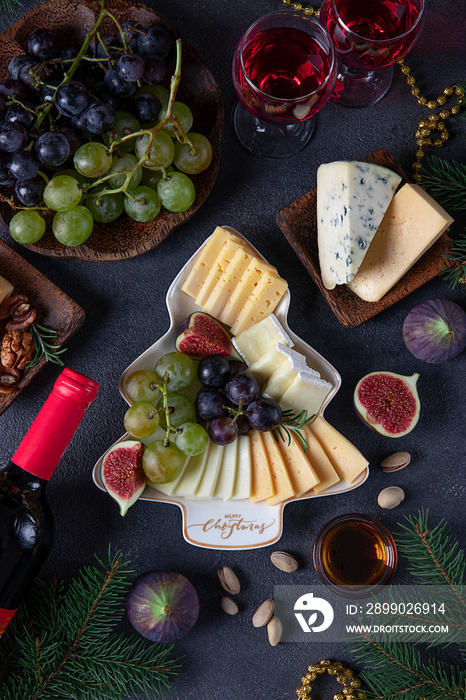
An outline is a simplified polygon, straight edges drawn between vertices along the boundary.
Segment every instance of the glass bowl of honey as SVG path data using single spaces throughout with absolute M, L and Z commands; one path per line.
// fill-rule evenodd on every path
M 320 531 L 315 542 L 313 555 L 315 568 L 321 581 L 332 588 L 335 593 L 350 597 L 363 597 L 371 594 L 391 581 L 397 565 L 397 550 L 392 535 L 384 525 L 371 516 L 358 513 L 340 515 L 328 522 Z

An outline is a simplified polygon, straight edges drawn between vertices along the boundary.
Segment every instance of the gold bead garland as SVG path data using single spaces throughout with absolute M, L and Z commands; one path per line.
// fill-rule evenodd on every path
M 420 88 L 415 85 L 416 79 L 411 73 L 411 69 L 402 59 L 397 62 L 406 78 L 406 82 L 411 89 L 411 93 L 416 99 L 420 106 L 425 106 L 431 110 L 444 106 L 450 98 L 458 98 L 457 104 L 453 105 L 450 109 L 443 109 L 437 114 L 432 114 L 426 119 L 421 120 L 415 134 L 416 142 L 418 149 L 415 154 L 416 158 L 412 166 L 414 172 L 413 179 L 419 183 L 422 179 L 420 172 L 422 166 L 421 161 L 425 154 L 423 149 L 427 146 L 441 148 L 449 138 L 449 133 L 444 122 L 452 116 L 457 116 L 466 103 L 464 90 L 459 85 L 448 86 L 443 90 L 443 94 L 434 99 L 430 100 L 420 94 Z M 281 0 L 283 5 L 297 11 L 302 11 L 309 16 L 313 15 L 318 19 L 320 15 L 320 9 L 309 6 L 303 7 L 301 3 L 290 0 Z M 438 132 L 438 138 L 430 138 L 434 132 Z
M 327 659 L 317 663 L 309 664 L 308 671 L 301 679 L 302 685 L 296 691 L 299 700 L 311 700 L 312 681 L 316 680 L 318 675 L 326 672 L 330 675 L 334 675 L 337 682 L 343 686 L 342 692 L 334 695 L 332 700 L 366 700 L 366 693 L 360 690 L 361 686 L 361 681 L 353 675 L 352 669 L 345 669 L 340 661 L 332 662 Z

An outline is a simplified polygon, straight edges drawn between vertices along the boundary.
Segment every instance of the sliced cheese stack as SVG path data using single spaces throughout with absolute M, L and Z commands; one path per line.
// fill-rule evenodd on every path
M 314 422 L 304 428 L 303 433 L 307 443 L 305 452 L 299 438 L 292 433 L 289 445 L 279 438 L 277 442 L 272 433 L 252 431 L 248 434 L 251 441 L 252 455 L 252 471 L 251 502 L 266 501 L 268 505 L 277 505 L 293 496 L 297 497 L 307 493 L 321 494 L 342 480 L 351 483 L 367 468 L 368 462 L 358 450 L 334 428 L 322 418 L 317 418 Z
M 12 294 L 13 290 L 14 289 L 12 284 L 7 280 L 4 277 L 0 276 L 0 304 L 7 298 Z
M 322 280 L 326 288 L 332 289 L 339 284 L 350 283 L 356 274 L 395 192 L 401 180 L 400 176 L 386 168 L 375 164 L 362 162 L 335 162 L 321 165 L 317 172 L 317 223 L 319 260 Z
M 262 393 L 276 400 L 284 410 L 292 410 L 296 413 L 306 410 L 310 416 L 318 413 L 325 399 L 332 387 L 330 383 L 322 379 L 317 371 L 308 367 L 304 356 L 289 346 L 294 343 L 273 314 L 262 321 L 254 325 L 233 339 L 233 343 L 238 352 L 249 365 L 248 369 L 255 375 L 261 386 Z
M 255 323 L 271 314 L 287 289 L 287 282 L 280 277 L 275 268 L 259 258 L 251 248 L 242 239 L 219 226 L 203 246 L 197 259 L 180 289 L 195 299 L 196 304 L 226 325 L 231 326 L 231 330 L 234 335 L 241 333 Z
M 220 499 L 224 500 L 249 498 L 251 494 L 251 467 L 252 463 L 251 448 L 251 443 L 248 437 L 241 436 L 231 444 L 224 446 L 216 445 L 210 442 L 202 454 L 187 460 L 182 471 L 177 479 L 169 483 L 164 484 L 152 485 L 163 493 L 177 497 L 184 497 L 188 499 Z
M 419 185 L 405 184 L 393 198 L 387 211 L 356 275 L 349 285 L 350 289 L 362 299 L 369 302 L 379 301 L 438 239 L 454 221 Z

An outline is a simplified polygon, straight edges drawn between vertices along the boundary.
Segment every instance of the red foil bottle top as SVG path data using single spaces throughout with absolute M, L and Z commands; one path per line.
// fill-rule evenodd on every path
M 40 478 L 49 480 L 84 415 L 88 407 L 93 401 L 97 394 L 99 386 L 96 382 L 82 374 L 66 367 L 56 381 L 53 389 L 12 458 L 12 462 L 26 471 Z

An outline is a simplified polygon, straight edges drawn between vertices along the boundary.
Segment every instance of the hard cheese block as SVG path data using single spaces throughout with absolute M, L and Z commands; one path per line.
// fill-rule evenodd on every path
M 319 167 L 317 173 L 317 224 L 319 260 L 322 280 L 326 288 L 332 289 L 337 285 L 351 282 L 358 270 L 401 179 L 399 175 L 384 167 L 372 163 L 343 161 L 324 164 Z
M 231 325 L 231 331 L 233 335 L 237 335 L 273 312 L 288 287 L 288 283 L 283 279 L 270 272 L 269 270 L 265 270 L 258 281 L 254 286 L 249 296 L 244 301 L 242 307 L 237 309 L 236 319 Z
M 310 431 L 315 435 L 339 476 L 348 483 L 352 483 L 368 466 L 368 462 L 358 449 L 332 426 L 322 417 L 317 417 L 309 426 Z
M 372 302 L 379 301 L 400 279 L 444 232 L 454 221 L 419 185 L 405 184 L 394 197 L 373 240 L 357 274 L 348 286 L 356 294 L 365 301 Z

